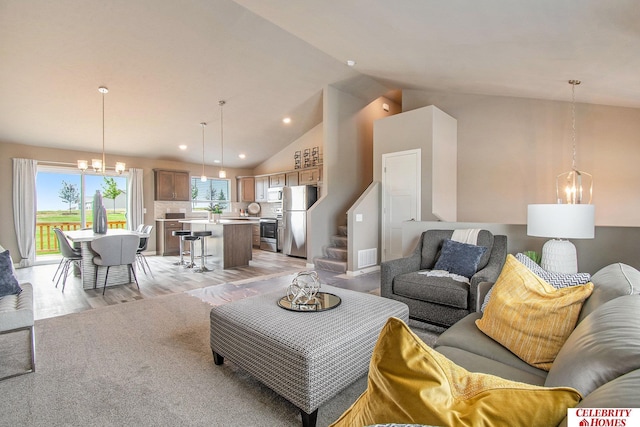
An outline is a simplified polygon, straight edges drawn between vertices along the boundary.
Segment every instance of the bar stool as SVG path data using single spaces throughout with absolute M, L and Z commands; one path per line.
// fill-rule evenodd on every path
M 206 241 L 205 240 L 206 237 L 212 236 L 212 231 L 191 231 L 191 236 L 197 238 L 195 239 L 200 239 L 201 243 L 201 264 L 199 268 L 193 270 L 197 272 L 212 271 L 205 266 L 205 257 L 206 253 L 205 248 Z
M 175 265 L 184 265 L 184 261 L 183 257 L 184 251 L 183 236 L 190 236 L 191 232 L 188 230 L 175 230 L 173 231 L 172 232 L 172 236 L 176 236 L 180 237 L 180 260 L 177 262 L 173 264 Z
M 200 239 L 200 237 L 191 235 L 184 235 L 182 236 L 181 237 L 181 241 L 189 241 L 190 243 L 190 262 L 185 265 L 186 268 L 191 268 L 195 267 L 194 256 L 194 249 L 193 251 L 194 242 Z

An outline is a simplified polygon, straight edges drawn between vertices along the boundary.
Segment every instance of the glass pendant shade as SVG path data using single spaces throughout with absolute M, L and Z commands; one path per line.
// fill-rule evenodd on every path
M 88 168 L 88 161 L 86 160 L 78 160 L 77 163 L 77 167 L 82 171 L 86 171 Z
M 573 170 L 562 173 L 556 177 L 556 191 L 557 203 L 570 204 L 590 204 L 592 200 L 593 186 L 593 179 L 591 174 L 573 169 Z
M 102 170 L 102 166 L 103 166 L 102 160 L 98 159 L 92 159 L 92 167 L 96 173 Z
M 219 178 L 226 178 L 227 174 L 226 176 L 226 171 L 224 170 L 220 170 L 219 173 Z
M 124 162 L 116 162 L 115 166 L 115 170 L 118 174 L 122 174 L 125 170 L 126 166 Z

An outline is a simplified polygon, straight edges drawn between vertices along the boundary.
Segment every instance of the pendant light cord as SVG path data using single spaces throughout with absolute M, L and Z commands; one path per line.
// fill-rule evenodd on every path
M 223 106 L 225 105 L 225 101 L 221 100 L 220 102 L 219 100 L 220 110 L 220 118 L 221 122 L 220 126 L 221 144 L 221 169 L 224 170 L 224 154 L 223 123 Z
M 572 86 L 572 150 L 573 148 L 572 157 L 572 169 L 577 172 L 576 157 L 576 130 L 575 97 L 575 86 L 581 83 L 579 80 L 569 80 L 569 82 Z
M 104 176 L 106 168 L 105 155 L 105 95 L 106 91 L 101 91 L 102 95 L 102 172 Z

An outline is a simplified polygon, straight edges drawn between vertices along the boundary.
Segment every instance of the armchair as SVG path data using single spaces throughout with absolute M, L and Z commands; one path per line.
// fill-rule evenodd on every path
M 501 271 L 506 258 L 507 246 L 507 237 L 503 235 L 494 235 L 486 230 L 480 230 L 476 244 L 487 248 L 478 263 L 476 273 L 470 277 L 469 283 L 461 282 L 449 277 L 427 276 L 424 272 L 434 269 L 444 242 L 452 237 L 453 230 L 430 230 L 423 232 L 412 254 L 405 257 L 381 263 L 381 296 L 401 301 L 408 305 L 410 318 L 441 326 L 448 327 L 472 312 L 477 311 L 482 302 L 479 297 L 487 291 L 480 284 L 486 282 L 495 282 Z

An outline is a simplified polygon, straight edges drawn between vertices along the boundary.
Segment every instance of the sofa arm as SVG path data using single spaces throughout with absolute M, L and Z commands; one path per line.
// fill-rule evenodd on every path
M 414 253 L 410 256 L 388 261 L 381 263 L 381 296 L 386 297 L 390 297 L 393 293 L 393 281 L 396 276 L 402 274 L 420 270 L 420 252 L 414 249 Z

